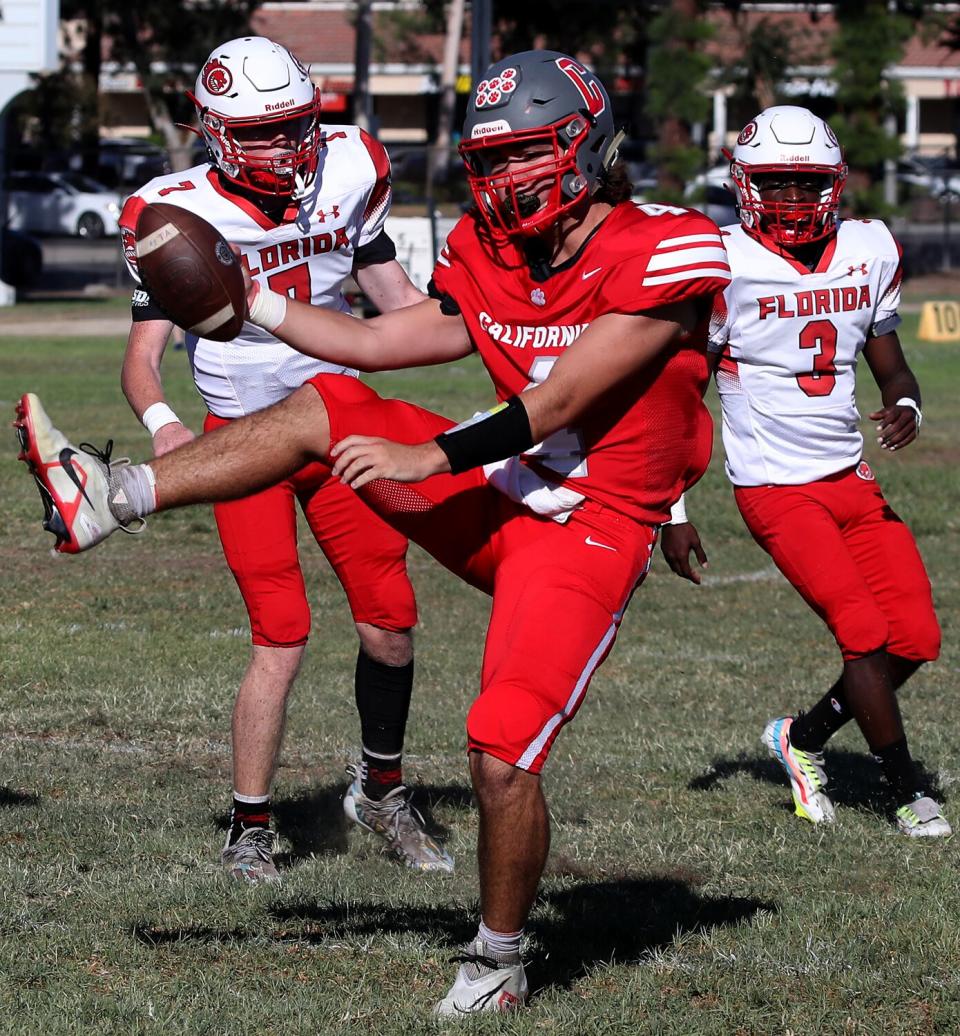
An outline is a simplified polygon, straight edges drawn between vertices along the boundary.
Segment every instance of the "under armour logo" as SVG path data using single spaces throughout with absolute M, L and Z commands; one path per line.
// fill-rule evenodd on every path
M 853 276 L 858 270 L 863 275 L 867 275 L 868 271 L 868 266 L 867 262 L 863 262 L 858 266 L 852 265 L 848 267 L 848 276 Z
M 328 215 L 332 218 L 335 219 L 339 218 L 340 214 L 340 210 L 338 205 L 334 204 L 330 213 L 320 210 L 315 213 L 318 223 L 325 223 Z

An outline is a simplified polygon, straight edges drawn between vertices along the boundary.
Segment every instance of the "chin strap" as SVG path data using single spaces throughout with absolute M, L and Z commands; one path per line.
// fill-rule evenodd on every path
M 605 170 L 609 168 L 617 158 L 619 147 L 626 135 L 624 130 L 620 130 L 615 135 L 608 146 L 604 154 L 602 161 L 602 166 Z

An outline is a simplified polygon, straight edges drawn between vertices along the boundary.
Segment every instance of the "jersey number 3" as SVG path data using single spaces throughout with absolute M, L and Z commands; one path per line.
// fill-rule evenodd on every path
M 822 397 L 830 394 L 834 390 L 836 379 L 836 370 L 834 362 L 836 356 L 838 335 L 835 325 L 830 320 L 818 320 L 807 323 L 801 330 L 799 336 L 799 348 L 814 350 L 812 372 L 795 376 L 799 387 L 809 397 Z

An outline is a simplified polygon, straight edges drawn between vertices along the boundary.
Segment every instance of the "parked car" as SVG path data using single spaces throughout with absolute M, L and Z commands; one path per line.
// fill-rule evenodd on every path
M 132 138 L 114 138 L 100 141 L 97 157 L 97 177 L 102 183 L 111 187 L 136 189 L 155 177 L 171 172 L 171 165 L 166 151 L 157 145 Z
M 121 206 L 121 195 L 81 174 L 72 172 L 42 173 L 13 173 L 7 175 L 4 185 L 7 195 L 9 225 L 14 229 L 36 233 L 73 235 L 91 239 L 118 233 L 118 218 Z
M 685 204 L 692 208 L 702 212 L 715 222 L 719 227 L 737 223 L 739 218 L 734 194 L 725 187 L 711 184 L 689 187 L 685 192 Z
M 897 164 L 897 180 L 912 190 L 918 190 L 939 199 L 946 194 L 956 195 L 960 194 L 960 169 L 946 156 L 924 157 L 920 155 L 902 158 Z
M 7 227 L 1 232 L 2 249 L 0 253 L 0 280 L 16 288 L 30 288 L 38 282 L 42 272 L 43 259 L 41 246 L 35 239 L 19 231 Z

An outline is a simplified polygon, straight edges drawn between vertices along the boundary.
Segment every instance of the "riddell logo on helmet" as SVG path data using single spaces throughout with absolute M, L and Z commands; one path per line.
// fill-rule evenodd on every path
M 273 104 L 268 104 L 264 106 L 264 112 L 272 112 L 286 109 L 292 107 L 296 103 L 294 99 L 289 99 L 284 101 Z
M 472 129 L 471 138 L 474 138 L 510 132 L 512 128 L 506 120 L 501 119 L 491 122 L 478 124 Z
M 211 59 L 205 66 L 202 73 L 202 82 L 205 89 L 213 95 L 222 95 L 229 91 L 232 86 L 233 81 L 231 72 L 224 64 L 217 59 Z

